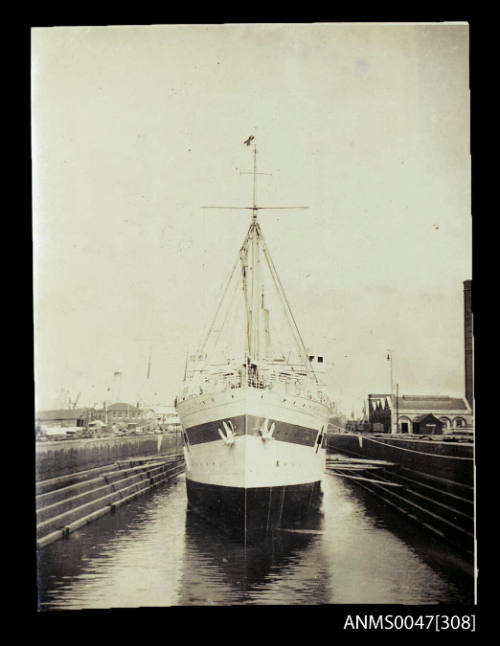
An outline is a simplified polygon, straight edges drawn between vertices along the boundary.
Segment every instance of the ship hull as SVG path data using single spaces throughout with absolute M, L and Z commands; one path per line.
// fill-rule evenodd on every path
M 189 508 L 232 538 L 252 542 L 262 537 L 270 535 L 277 530 L 296 526 L 311 515 L 319 511 L 322 497 L 321 482 L 317 482 L 277 487 L 231 487 L 201 483 L 186 479 L 186 484 Z
M 325 446 L 328 412 L 327 407 L 310 400 L 257 389 L 236 389 L 193 398 L 178 403 L 178 411 L 184 431 L 187 494 L 190 507 L 229 534 L 246 538 L 262 535 L 305 518 L 310 511 L 316 509 L 321 498 L 321 486 L 326 456 Z

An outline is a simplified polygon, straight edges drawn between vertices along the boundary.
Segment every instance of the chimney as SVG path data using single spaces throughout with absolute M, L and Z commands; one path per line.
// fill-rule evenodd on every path
M 472 410 L 474 410 L 473 370 L 473 328 L 472 305 L 472 281 L 467 279 L 464 283 L 464 342 L 465 364 L 465 396 Z

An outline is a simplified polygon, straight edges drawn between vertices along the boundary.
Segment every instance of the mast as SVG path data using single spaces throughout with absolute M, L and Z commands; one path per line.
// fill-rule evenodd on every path
M 259 244 L 257 232 L 257 210 L 256 199 L 257 149 L 255 144 L 254 148 L 253 181 L 253 202 L 252 221 L 250 229 L 252 233 L 251 237 L 252 251 L 251 255 L 252 261 L 251 269 L 252 283 L 251 316 L 252 341 L 250 349 L 250 358 L 256 361 L 259 359 L 259 314 L 258 290 L 259 280 L 259 266 L 260 262 L 259 255 Z
M 246 347 L 245 364 L 251 352 L 251 314 L 248 296 L 248 242 L 251 229 L 250 229 L 246 237 L 243 245 L 240 251 L 240 258 L 242 266 L 242 285 L 245 307 L 245 337 Z
M 151 369 L 152 351 L 152 346 L 150 346 L 149 356 L 148 361 L 147 372 L 146 379 L 150 379 Z
M 253 175 L 252 198 L 252 206 L 203 206 L 202 208 L 241 210 L 248 210 L 252 211 L 250 226 L 239 253 L 242 275 L 242 284 L 245 306 L 245 323 L 246 357 L 245 366 L 250 361 L 258 362 L 261 354 L 260 340 L 261 328 L 261 318 L 265 316 L 261 311 L 263 304 L 263 293 L 260 285 L 261 255 L 265 262 L 271 275 L 277 291 L 281 299 L 298 349 L 306 370 L 312 374 L 317 383 L 317 377 L 309 362 L 306 348 L 299 331 L 282 285 L 264 239 L 258 220 L 258 210 L 293 209 L 306 209 L 308 206 L 257 206 L 257 175 L 268 175 L 270 174 L 257 172 L 257 147 L 254 141 L 253 148 L 253 168 L 251 172 L 240 173 Z M 263 323 L 265 331 L 269 329 L 267 317 Z M 254 137 L 250 137 L 244 144 L 249 146 Z

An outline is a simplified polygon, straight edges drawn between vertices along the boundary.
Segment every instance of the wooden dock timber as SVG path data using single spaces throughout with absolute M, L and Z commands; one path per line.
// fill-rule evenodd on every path
M 113 512 L 120 506 L 157 487 L 173 480 L 184 471 L 184 461 L 181 453 L 173 453 L 162 457 L 142 457 L 120 460 L 112 465 L 91 469 L 36 483 L 37 547 L 41 548 L 59 539 L 64 538 L 84 525 L 108 513 Z
M 397 463 L 380 460 L 353 458 L 349 455 L 345 457 L 327 458 L 327 473 L 344 478 L 363 489 L 403 515 L 454 547 L 470 560 L 474 555 L 474 490 L 469 485 L 405 467 Z

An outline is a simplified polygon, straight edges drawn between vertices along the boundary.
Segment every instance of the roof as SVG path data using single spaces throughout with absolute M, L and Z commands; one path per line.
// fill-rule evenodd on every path
M 46 429 L 45 432 L 46 435 L 66 435 L 66 431 L 70 429 L 63 427 L 59 427 L 61 428 L 54 428 Z
M 447 410 L 461 410 L 467 413 L 468 407 L 464 398 L 443 396 L 422 395 L 424 396 L 406 396 L 394 397 L 394 407 L 398 407 L 400 411 L 405 410 L 431 410 L 435 412 Z
M 113 403 L 106 407 L 107 412 L 108 411 L 119 410 L 125 410 L 123 409 L 138 411 L 136 410 L 140 410 L 134 405 L 126 403 L 120 402 L 118 403 Z
M 77 419 L 83 415 L 87 414 L 88 408 L 77 408 L 73 409 L 56 409 L 41 411 L 36 412 L 36 418 L 41 421 L 58 420 L 66 420 Z

